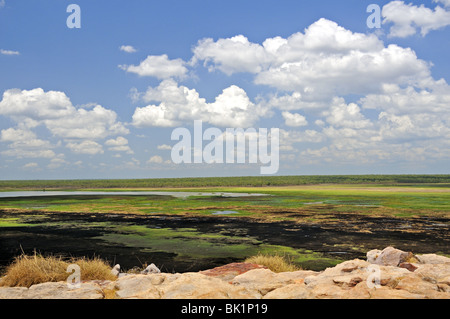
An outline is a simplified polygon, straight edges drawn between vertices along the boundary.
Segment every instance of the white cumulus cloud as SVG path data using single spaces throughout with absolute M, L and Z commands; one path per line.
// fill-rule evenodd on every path
M 57 146 L 52 144 L 46 140 L 39 139 L 36 134 L 22 125 L 18 128 L 9 128 L 0 131 L 0 142 L 9 143 L 8 148 L 10 149 L 1 152 L 2 155 L 8 156 L 12 156 L 20 158 L 50 158 L 56 155 L 53 150 Z
M 411 4 L 413 3 L 407 4 L 403 1 L 392 1 L 385 5 L 382 10 L 382 14 L 384 18 L 383 24 L 392 23 L 389 35 L 391 37 L 398 37 L 403 38 L 414 35 L 419 29 L 421 35 L 425 36 L 431 31 L 440 29 L 450 25 L 450 11 L 438 6 L 433 10 L 422 5 L 418 6 Z M 444 6 L 449 6 L 449 0 L 444 1 L 439 1 L 446 5 Z
M 111 151 L 121 152 L 125 152 L 129 154 L 134 154 L 134 152 L 133 152 L 128 144 L 128 140 L 125 138 L 121 136 L 120 136 L 115 139 L 106 140 L 105 145 L 110 147 L 108 149 Z
M 70 100 L 63 92 L 53 91 L 46 92 L 40 88 L 30 90 L 24 90 L 12 89 L 4 92 L 2 101 L 0 103 L 0 115 L 8 116 L 18 123 L 28 123 L 29 127 L 43 124 L 56 136 L 64 138 L 82 138 L 98 139 L 107 137 L 111 135 L 128 134 L 128 129 L 126 129 L 122 123 L 117 121 L 117 114 L 113 111 L 97 105 L 91 110 L 80 108 L 73 106 Z
M 164 162 L 163 158 L 161 156 L 157 155 L 153 156 L 146 162 L 149 164 L 153 163 L 158 164 L 160 164 Z
M 325 117 L 327 122 L 335 127 L 342 127 L 358 129 L 365 128 L 371 126 L 371 121 L 364 117 L 359 106 L 355 103 L 346 104 L 344 98 L 334 98 L 331 106 L 329 110 L 323 112 L 323 116 Z
M 178 59 L 170 60 L 166 54 L 158 56 L 154 56 L 150 55 L 138 65 L 119 65 L 120 68 L 128 72 L 137 74 L 143 77 L 145 76 L 154 77 L 158 79 L 166 79 L 174 77 L 183 78 L 187 74 L 188 70 L 185 65 L 187 64 L 182 59 Z
M 20 52 L 19 51 L 9 50 L 0 49 L 0 54 L 5 55 L 20 55 Z M 1 5 L 0 7 L 1 9 Z
M 194 49 L 194 62 L 203 61 L 205 66 L 209 66 L 210 71 L 218 69 L 229 75 L 240 72 L 244 72 L 257 73 L 261 71 L 264 65 L 270 63 L 272 58 L 262 46 L 250 42 L 247 38 L 242 35 L 239 35 L 228 39 L 220 39 L 214 43 L 213 39 L 209 38 L 201 40 Z
M 92 109 L 74 107 L 64 92 L 50 91 L 46 92 L 40 88 L 31 90 L 10 89 L 4 92 L 3 98 L 0 102 L 0 115 L 6 116 L 16 122 L 19 127 L 2 130 L 1 141 L 12 143 L 8 146 L 16 149 L 5 153 L 11 156 L 19 156 L 21 149 L 24 156 L 32 156 L 41 155 L 47 157 L 51 157 L 55 155 L 49 142 L 37 138 L 31 130 L 39 126 L 44 126 L 54 137 L 63 139 L 67 141 L 66 146 L 74 152 L 82 154 L 97 154 L 103 151 L 98 143 L 94 142 L 111 136 L 128 134 L 129 130 L 118 120 L 115 112 L 96 104 Z M 39 148 L 41 152 L 31 151 L 30 147 Z
M 39 167 L 38 163 L 32 162 L 26 164 L 22 167 L 25 169 L 34 169 Z
M 441 3 L 445 5 L 443 6 L 450 7 L 450 0 L 433 0 L 433 2 L 437 3 Z
M 374 34 L 365 34 L 352 32 L 327 19 L 320 19 L 302 32 L 296 33 L 285 39 L 280 37 L 266 39 L 262 44 L 252 43 L 242 36 L 217 40 L 207 39 L 200 41 L 194 49 L 194 60 L 203 62 L 208 68 L 220 70 L 227 74 L 246 72 L 255 74 L 255 83 L 272 87 L 282 91 L 296 92 L 298 98 L 296 104 L 303 102 L 307 104 L 330 101 L 333 97 L 349 94 L 367 94 L 379 91 L 383 83 L 395 83 L 416 82 L 430 75 L 429 64 L 419 59 L 413 50 L 392 44 L 386 47 L 382 41 Z
M 90 155 L 103 154 L 104 152 L 102 146 L 98 143 L 94 141 L 88 140 L 84 140 L 86 141 L 78 142 L 73 142 L 67 143 L 66 147 L 72 150 L 73 153 L 80 154 L 86 154 Z
M 122 45 L 119 49 L 124 52 L 129 53 L 134 53 L 138 51 L 132 46 L 128 45 L 127 45 Z
M 305 117 L 302 115 L 295 113 L 294 114 L 286 111 L 281 113 L 285 121 L 285 123 L 287 126 L 294 127 L 299 127 L 308 125 L 308 123 Z
M 194 89 L 190 89 L 184 86 L 180 86 L 173 80 L 166 80 L 161 82 L 159 86 L 155 88 L 150 87 L 142 96 L 143 101 L 159 102 L 159 104 L 151 104 L 145 107 L 140 108 L 136 108 L 133 118 L 133 124 L 138 127 L 152 126 L 167 127 L 172 127 L 180 125 L 182 123 L 191 122 L 195 120 L 202 120 L 210 124 L 222 127 L 249 127 L 255 123 L 264 113 L 263 109 L 251 102 L 245 91 L 241 88 L 234 85 L 224 89 L 222 93 L 216 97 L 214 102 L 208 103 L 205 99 L 200 97 L 199 93 Z

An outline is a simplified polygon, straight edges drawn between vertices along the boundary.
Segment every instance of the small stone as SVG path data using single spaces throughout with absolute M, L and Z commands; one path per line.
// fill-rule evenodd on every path
M 160 269 L 155 266 L 157 265 L 154 265 L 153 263 L 146 268 L 146 269 L 141 272 L 141 274 L 156 274 L 161 273 Z
M 119 276 L 120 272 L 120 265 L 118 264 L 116 265 L 115 265 L 111 271 L 111 275 L 112 274 L 117 277 Z
M 412 272 L 413 272 L 419 267 L 417 267 L 412 264 L 408 262 L 404 262 L 400 264 L 399 265 L 400 268 L 404 268 Z
M 333 282 L 339 286 L 342 287 L 354 287 L 359 283 L 363 281 L 364 280 L 360 277 L 351 275 L 346 275 L 348 276 L 340 276 L 333 279 Z
M 366 253 L 367 258 L 367 262 L 371 263 L 371 264 L 375 263 L 376 260 L 381 253 L 383 251 L 376 249 L 370 251 Z

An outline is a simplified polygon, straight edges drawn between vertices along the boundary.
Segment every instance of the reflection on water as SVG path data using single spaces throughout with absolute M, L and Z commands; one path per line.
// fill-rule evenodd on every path
M 186 192 L 164 191 L 129 191 L 119 192 L 87 191 L 19 191 L 14 192 L 0 192 L 0 198 L 32 197 L 51 196 L 76 196 L 83 195 L 96 196 L 100 195 L 107 196 L 141 196 L 155 195 L 164 196 L 170 196 L 180 198 L 186 198 L 192 196 L 210 196 L 233 197 L 244 197 L 267 196 L 271 196 L 266 194 L 244 193 L 209 192 Z
M 233 211 L 218 211 L 211 214 L 214 215 L 224 215 L 239 214 L 239 212 Z

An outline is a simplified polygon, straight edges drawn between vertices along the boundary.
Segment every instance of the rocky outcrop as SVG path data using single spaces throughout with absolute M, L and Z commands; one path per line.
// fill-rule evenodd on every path
M 45 283 L 34 285 L 29 288 L 16 287 L 12 288 L 0 288 L 0 299 L 104 299 L 104 293 L 102 287 L 99 283 L 93 282 L 82 283 L 80 288 L 73 289 L 68 286 L 66 282 L 48 282 L 50 283 Z
M 101 299 L 107 297 L 141 299 L 427 299 L 450 299 L 450 258 L 433 254 L 417 255 L 389 247 L 381 251 L 374 250 L 367 253 L 367 260 L 350 260 L 329 268 L 321 272 L 302 271 L 275 273 L 259 265 L 240 263 L 231 264 L 202 272 L 177 274 L 161 273 L 135 274 L 118 277 L 117 281 L 91 282 L 82 282 L 80 288 L 70 289 L 66 283 L 47 283 L 33 286 L 29 288 L 0 288 L 0 299 Z

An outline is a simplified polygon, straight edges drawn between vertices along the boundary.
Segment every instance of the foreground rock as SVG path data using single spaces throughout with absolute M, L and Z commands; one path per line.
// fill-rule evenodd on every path
M 200 271 L 200 273 L 209 276 L 219 278 L 225 281 L 230 281 L 239 275 L 254 269 L 263 269 L 267 268 L 260 265 L 249 263 L 233 263 L 218 267 L 204 271 Z
M 16 287 L 14 288 L 0 288 L 0 299 L 104 299 L 104 293 L 100 284 L 92 282 L 88 283 L 82 283 L 80 288 L 76 289 L 72 289 L 68 287 L 67 283 L 63 282 L 50 283 L 46 283 L 34 285 L 29 288 Z
M 82 283 L 80 289 L 70 290 L 65 283 L 49 283 L 32 286 L 31 288 L 0 288 L 0 299 L 53 299 L 99 299 L 112 296 L 123 299 L 267 299 L 423 299 L 450 299 L 450 258 L 433 254 L 416 255 L 389 247 L 381 251 L 377 250 L 367 252 L 367 260 L 350 260 L 320 272 L 306 271 L 275 273 L 259 265 L 240 263 L 232 264 L 197 273 L 188 273 L 178 274 L 158 273 L 138 274 L 123 276 L 112 282 L 90 282 Z

